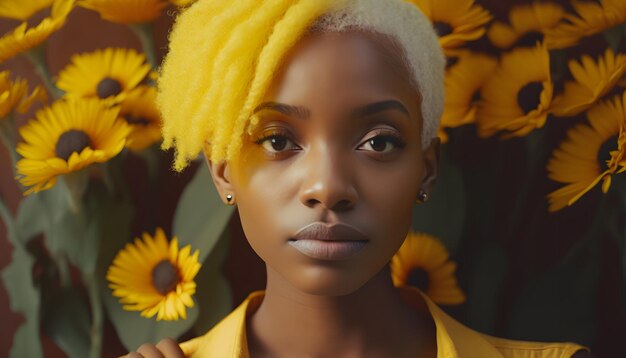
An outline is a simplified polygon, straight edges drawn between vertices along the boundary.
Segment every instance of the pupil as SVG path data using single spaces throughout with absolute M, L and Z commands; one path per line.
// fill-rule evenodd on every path
M 386 142 L 384 139 L 378 138 L 374 138 L 370 140 L 370 144 L 375 151 L 382 151 L 384 150 L 386 146 Z
M 272 147 L 274 150 L 278 151 L 283 150 L 286 146 L 286 140 L 283 138 L 277 138 L 275 137 L 271 139 Z

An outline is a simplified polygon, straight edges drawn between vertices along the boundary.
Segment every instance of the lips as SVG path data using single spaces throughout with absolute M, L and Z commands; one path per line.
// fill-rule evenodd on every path
M 344 260 L 352 256 L 362 249 L 366 245 L 369 240 L 361 231 L 350 225 L 342 223 L 329 224 L 320 222 L 315 222 L 300 229 L 288 243 L 306 256 L 317 259 L 326 260 Z

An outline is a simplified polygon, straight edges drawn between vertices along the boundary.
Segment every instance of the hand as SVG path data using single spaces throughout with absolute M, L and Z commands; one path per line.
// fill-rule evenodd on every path
M 184 353 L 176 342 L 169 338 L 167 338 L 160 341 L 156 346 L 152 344 L 147 343 L 142 345 L 138 348 L 136 352 L 131 352 L 126 355 L 126 358 L 185 358 Z

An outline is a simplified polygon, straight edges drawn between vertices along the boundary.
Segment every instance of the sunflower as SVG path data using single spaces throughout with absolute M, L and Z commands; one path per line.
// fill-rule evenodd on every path
M 97 97 L 117 103 L 123 100 L 130 90 L 138 86 L 150 72 L 150 65 L 146 63 L 146 56 L 133 49 L 108 48 L 101 50 L 72 56 L 70 65 L 66 66 L 59 74 L 57 86 L 66 92 L 67 96 L 74 97 Z
M 448 50 L 462 46 L 465 42 L 475 40 L 481 37 L 485 32 L 486 23 L 490 21 L 492 17 L 490 13 L 478 5 L 474 4 L 474 0 L 408 0 L 412 3 L 418 6 L 422 11 L 431 21 L 438 35 L 441 46 L 448 54 Z
M 37 25 L 29 28 L 26 21 L 13 30 L 4 35 L 0 39 L 0 63 L 21 53 L 31 49 L 42 43 L 53 33 L 60 29 L 64 24 L 67 17 L 73 8 L 75 0 L 54 0 L 51 10 L 50 16 L 45 18 Z M 43 3 L 37 0 L 35 3 L 25 6 L 23 1 L 15 6 L 5 5 L 2 9 L 9 15 L 15 18 L 21 17 L 36 12 Z M 26 8 L 23 10 L 15 10 L 22 7 Z
M 43 102 L 47 100 L 46 92 L 39 86 L 36 87 L 30 95 L 28 95 L 28 85 L 26 80 L 22 79 L 16 79 L 15 81 L 11 81 L 8 71 L 2 71 L 0 74 L 0 120 L 6 118 L 14 109 L 21 113 L 25 113 L 29 109 L 33 102 L 37 100 Z
M 26 1 L 8 0 L 0 2 L 0 17 L 9 18 L 22 21 L 26 21 L 33 15 L 41 10 L 51 6 L 54 0 L 34 0 Z
M 195 2 L 197 0 L 170 0 L 170 2 L 180 7 L 188 6 Z
M 449 254 L 445 247 L 436 239 L 430 235 L 410 232 L 401 247 L 391 260 L 390 265 L 392 278 L 395 286 L 411 285 L 423 289 L 428 296 L 435 302 L 439 304 L 452 305 L 463 303 L 465 299 L 464 293 L 458 286 L 454 273 L 456 269 L 456 264 L 449 260 Z
M 18 144 L 17 151 L 23 158 L 17 162 L 17 171 L 19 180 L 24 186 L 31 187 L 24 194 L 28 194 L 51 188 L 56 182 L 57 176 L 75 172 L 93 163 L 104 162 L 118 154 L 124 147 L 130 128 L 124 121 L 118 119 L 118 108 L 109 106 L 97 99 L 69 99 L 58 101 L 36 113 L 36 118 L 20 128 L 20 133 L 24 141 Z
M 155 104 L 156 91 L 155 87 L 141 86 L 129 93 L 127 97 L 120 107 L 120 116 L 131 126 L 132 130 L 128 137 L 127 143 L 127 147 L 134 151 L 140 151 L 153 144 L 161 139 L 161 121 L 160 114 Z
M 177 237 L 173 237 L 169 244 L 162 229 L 157 228 L 154 238 L 145 232 L 142 239 L 136 238 L 133 244 L 129 243 L 117 254 L 109 268 L 106 276 L 115 297 L 119 298 L 125 310 L 134 311 L 141 311 L 141 316 L 150 318 L 157 314 L 157 320 L 171 320 L 186 319 L 186 307 L 194 307 L 192 296 L 195 292 L 196 286 L 194 279 L 201 266 L 198 260 L 199 250 L 192 253 L 189 245 L 179 250 Z
M 589 108 L 599 99 L 610 91 L 616 84 L 626 71 L 626 55 L 620 54 L 615 55 L 610 48 L 605 51 L 605 55 L 600 57 L 596 63 L 589 55 L 583 55 L 580 62 L 573 60 L 569 62 L 569 68 L 575 80 L 566 82 L 564 86 L 564 93 L 558 96 L 554 99 L 552 111 L 556 116 L 570 116 L 575 115 Z
M 553 28 L 546 31 L 546 40 L 547 46 L 551 49 L 556 49 L 569 47 L 575 45 L 580 39 L 603 31 L 626 22 L 626 2 L 623 0 L 601 0 L 597 1 L 577 0 L 570 1 L 577 15 L 566 13 L 560 24 Z
M 482 54 L 468 52 L 458 57 L 458 61 L 446 71 L 445 84 L 445 95 L 444 112 L 441 119 L 440 134 L 443 142 L 447 141 L 447 135 L 442 129 L 445 127 L 455 127 L 470 123 L 474 123 L 476 118 L 477 105 L 481 88 L 495 69 L 497 65 L 497 61 L 492 57 Z
M 553 180 L 567 185 L 549 194 L 549 211 L 556 211 L 572 204 L 595 186 L 602 181 L 602 190 L 605 194 L 610 188 L 612 175 L 626 171 L 626 158 L 625 154 L 626 142 L 626 91 L 620 96 L 616 96 L 609 100 L 602 101 L 590 109 L 587 114 L 590 125 L 580 124 L 569 130 L 566 140 L 554 152 L 547 166 L 549 177 Z
M 162 9 L 168 5 L 167 1 L 161 0 L 84 0 L 80 2 L 80 6 L 93 10 L 98 12 L 103 19 L 116 23 L 127 24 L 139 24 L 153 21 L 158 18 L 161 14 Z
M 558 4 L 547 2 L 535 2 L 530 4 L 526 4 L 515 6 L 509 11 L 509 24 L 497 21 L 492 24 L 487 33 L 487 35 L 493 44 L 499 48 L 506 49 L 513 47 L 514 45 L 527 46 L 534 46 L 539 41 L 543 40 L 545 31 L 556 26 L 564 16 L 564 9 Z
M 550 73 L 549 56 L 547 49 L 542 44 L 532 48 L 517 48 L 502 56 L 500 65 L 483 88 L 477 116 L 479 135 L 484 136 L 490 136 L 501 130 L 507 131 L 506 136 L 524 136 L 534 129 L 541 127 L 545 124 L 552 100 L 553 86 Z

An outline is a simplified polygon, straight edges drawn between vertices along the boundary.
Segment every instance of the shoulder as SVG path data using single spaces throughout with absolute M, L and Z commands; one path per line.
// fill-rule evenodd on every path
M 219 322 L 205 334 L 189 341 L 181 343 L 180 346 L 186 357 L 247 357 L 246 322 L 247 316 L 256 310 L 260 304 L 264 295 L 264 291 L 254 291 L 234 310 Z
M 504 358 L 589 358 L 593 358 L 593 356 L 586 347 L 573 343 L 566 342 L 560 343 L 531 342 L 527 341 L 510 340 L 483 335 L 485 339 L 489 341 L 497 349 L 498 349 Z

